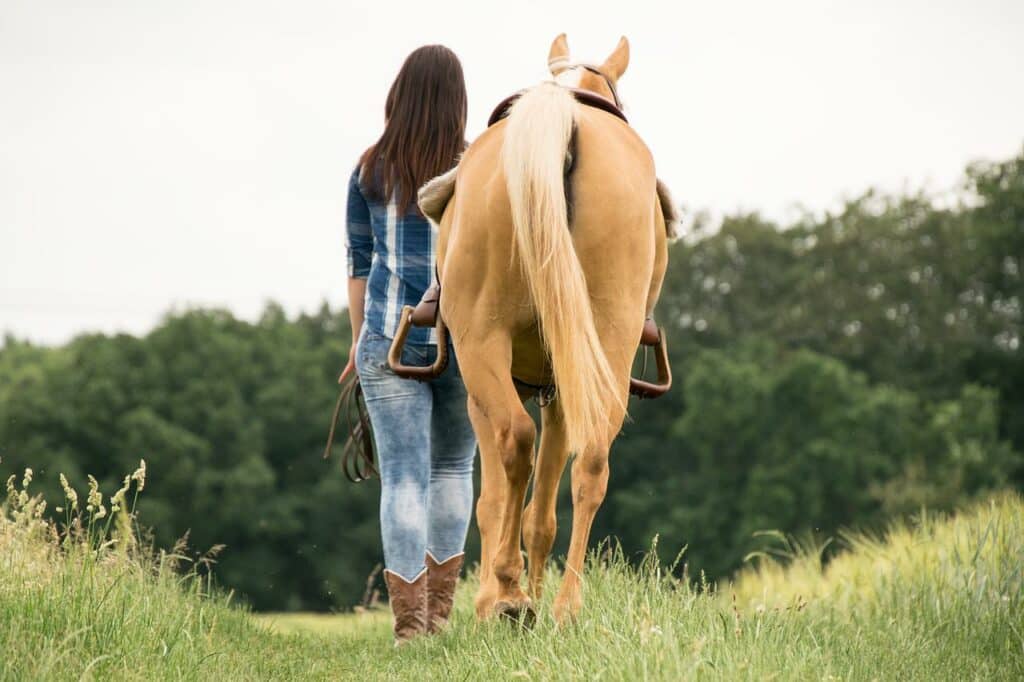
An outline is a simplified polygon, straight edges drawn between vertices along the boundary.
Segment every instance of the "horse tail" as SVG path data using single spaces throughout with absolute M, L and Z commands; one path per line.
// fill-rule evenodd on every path
M 607 442 L 611 411 L 623 405 L 623 398 L 596 330 L 586 279 L 570 233 L 565 182 L 566 156 L 574 134 L 577 103 L 569 91 L 553 84 L 543 84 L 525 92 L 513 106 L 505 129 L 502 157 L 514 226 L 514 247 L 538 317 L 541 336 L 552 366 L 557 395 L 564 417 L 569 451 L 578 453 L 591 444 Z

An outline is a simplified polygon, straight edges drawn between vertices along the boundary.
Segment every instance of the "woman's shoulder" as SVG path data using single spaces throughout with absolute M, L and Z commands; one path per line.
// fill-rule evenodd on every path
M 366 151 L 355 160 L 350 175 L 350 182 L 364 187 L 364 170 L 366 166 Z

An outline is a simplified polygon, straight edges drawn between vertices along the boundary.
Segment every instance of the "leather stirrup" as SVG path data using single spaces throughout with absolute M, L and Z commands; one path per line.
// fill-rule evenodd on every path
M 651 399 L 661 397 L 671 388 L 672 382 L 671 367 L 668 360 L 666 335 L 664 328 L 658 328 L 653 318 L 649 318 L 645 321 L 639 344 L 644 347 L 654 347 L 657 372 L 657 382 L 650 382 L 634 377 L 630 377 L 630 394 L 634 395 L 641 399 Z

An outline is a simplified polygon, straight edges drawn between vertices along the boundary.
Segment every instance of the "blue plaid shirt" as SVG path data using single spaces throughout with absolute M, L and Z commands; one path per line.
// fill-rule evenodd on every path
M 364 304 L 365 322 L 369 329 L 391 339 L 395 336 L 403 305 L 416 305 L 433 280 L 435 264 L 435 235 L 429 222 L 412 207 L 406 215 L 399 215 L 395 201 L 384 202 L 368 200 L 359 184 L 360 169 L 357 165 L 349 181 L 346 221 L 347 253 L 349 277 L 368 279 Z M 414 344 L 436 344 L 435 329 L 412 327 L 407 342 Z

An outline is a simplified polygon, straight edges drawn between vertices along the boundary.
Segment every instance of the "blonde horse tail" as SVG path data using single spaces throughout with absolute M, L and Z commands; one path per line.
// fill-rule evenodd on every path
M 615 407 L 623 407 L 623 387 L 618 386 L 597 333 L 587 283 L 570 233 L 564 182 L 567 153 L 574 130 L 575 113 L 578 105 L 569 91 L 553 84 L 543 84 L 528 91 L 513 105 L 505 130 L 502 157 L 514 225 L 515 249 L 539 320 L 542 338 L 552 366 L 557 393 L 563 414 L 569 451 L 579 453 L 592 444 L 607 444 L 610 416 Z

